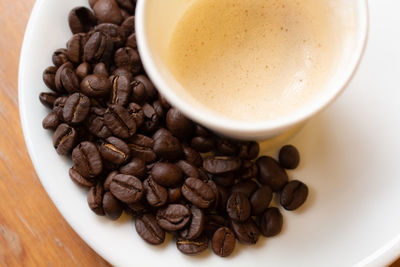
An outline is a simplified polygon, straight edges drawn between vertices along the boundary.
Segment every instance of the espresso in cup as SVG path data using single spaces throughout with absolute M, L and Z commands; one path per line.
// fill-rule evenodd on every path
M 176 80 L 199 102 L 219 114 L 236 120 L 253 121 L 262 121 L 279 118 L 294 112 L 308 102 L 319 93 L 337 65 L 345 34 L 353 29 L 346 26 L 342 15 L 335 6 L 335 1 L 315 0 L 217 0 L 196 0 L 190 5 L 175 26 L 167 51 L 167 64 Z

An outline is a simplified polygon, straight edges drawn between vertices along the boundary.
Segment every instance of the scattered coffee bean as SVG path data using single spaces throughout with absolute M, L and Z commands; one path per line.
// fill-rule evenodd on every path
M 100 62 L 95 65 L 93 70 L 93 74 L 102 76 L 107 77 L 109 76 L 106 65 L 104 64 L 106 63 Z M 113 80 L 111 76 L 110 79 L 111 77 L 111 81 Z
M 272 207 L 273 208 L 268 208 L 259 218 L 259 228 L 262 234 L 266 237 L 270 237 L 275 236 L 280 233 L 282 228 L 283 222 L 283 218 L 278 208 Z
M 183 196 L 190 202 L 200 208 L 206 209 L 207 208 L 212 204 L 216 197 L 211 187 L 201 180 L 199 179 L 193 178 L 190 178 L 186 179 L 181 189 Z
M 182 160 L 181 160 L 176 163 L 176 164 L 182 171 L 185 177 L 197 178 L 201 177 L 200 176 L 198 169 L 193 165 L 186 161 Z
M 279 153 L 279 162 L 282 167 L 286 169 L 295 169 L 298 167 L 300 160 L 300 156 L 298 151 L 297 148 L 292 145 L 287 145 L 283 147 L 282 147 Z
M 75 167 L 77 171 L 85 177 L 94 177 L 98 175 L 102 172 L 103 166 L 101 157 L 99 152 L 97 148 L 92 142 L 84 141 L 74 148 L 72 152 L 72 158 Z
M 211 238 L 218 229 L 222 227 L 228 226 L 228 220 L 224 217 L 219 215 L 213 214 L 208 214 L 207 216 L 206 214 L 205 221 L 204 230 L 205 234 Z
M 58 129 L 57 128 L 60 123 L 60 121 L 56 113 L 55 112 L 51 112 L 53 113 L 50 113 L 44 118 L 42 122 L 42 127 L 45 129 L 54 130 Z
M 256 224 L 252 218 L 249 218 L 248 220 L 242 223 L 231 221 L 231 223 L 232 229 L 235 234 L 236 237 L 241 243 L 249 245 L 256 244 L 259 238 L 260 234 L 260 232 Z
M 77 76 L 82 80 L 83 79 L 91 72 L 91 67 L 89 63 L 85 62 L 83 62 L 77 67 L 75 71 Z
M 86 187 L 89 188 L 95 185 L 95 183 L 92 179 L 83 177 L 80 173 L 73 168 L 70 168 L 69 173 L 69 177 L 70 175 L 71 180 L 80 186 Z
M 130 81 L 128 77 L 124 76 L 113 76 L 111 77 L 112 83 L 111 100 L 111 104 L 116 104 L 124 106 L 127 105 L 130 97 L 131 88 L 130 87 Z
M 235 192 L 231 194 L 232 195 L 228 198 L 227 205 L 227 212 L 230 218 L 235 221 L 242 222 L 246 221 L 250 216 L 251 214 L 251 206 L 247 196 L 240 192 Z
M 222 174 L 237 171 L 241 166 L 242 161 L 238 158 L 230 157 L 224 157 L 216 156 L 214 157 L 206 158 L 203 163 L 203 166 L 205 170 L 212 174 Z
M 97 0 L 93 6 L 94 13 L 100 24 L 101 23 L 109 23 L 120 24 L 123 20 L 120 8 L 119 7 L 115 0 Z
M 48 88 L 54 91 L 59 93 L 63 93 L 63 91 L 62 90 L 58 90 L 55 84 L 55 76 L 58 69 L 54 66 L 50 66 L 44 70 L 42 77 L 45 84 Z
M 110 185 L 114 177 L 118 174 L 119 174 L 118 171 L 113 171 L 111 172 L 107 175 L 105 182 L 104 180 L 104 182 L 103 186 L 105 191 L 110 191 Z
M 258 143 L 253 141 L 254 142 L 242 142 L 240 146 L 239 157 L 243 159 L 252 160 L 257 158 L 260 150 L 260 147 Z
M 244 194 L 247 198 L 250 198 L 251 195 L 259 189 L 259 188 L 258 184 L 254 181 L 252 180 L 246 180 L 239 182 L 231 187 L 231 192 L 240 192 Z
M 163 243 L 165 239 L 165 233 L 163 229 L 159 226 L 156 219 L 154 215 L 150 214 L 145 214 L 135 219 L 135 227 L 137 232 L 141 238 L 150 244 L 154 245 L 158 245 Z
M 193 138 L 190 143 L 191 147 L 200 152 L 201 153 L 207 153 L 214 149 L 215 147 L 215 139 L 212 137 L 205 137 L 199 136 Z
M 301 181 L 293 180 L 288 183 L 283 189 L 280 196 L 280 202 L 283 207 L 287 210 L 295 210 L 299 208 L 306 200 L 308 195 L 308 187 L 303 183 Z
M 106 96 L 109 92 L 111 87 L 111 83 L 108 78 L 101 75 L 97 75 L 93 74 L 85 77 L 82 81 L 80 85 L 80 88 L 82 92 L 86 95 L 90 97 L 102 97 Z
M 120 170 L 119 170 L 121 174 L 125 174 L 132 175 L 142 180 L 146 177 L 147 173 L 146 163 L 141 159 L 139 158 L 133 158 L 130 162 L 120 168 Z
M 143 135 L 137 134 L 138 135 L 134 135 L 131 139 L 130 137 L 128 145 L 130 147 L 132 156 L 137 157 L 143 160 L 147 163 L 149 163 L 154 162 L 157 158 L 157 156 L 153 150 L 154 142 L 151 138 Z
M 63 117 L 66 123 L 77 124 L 82 122 L 85 120 L 89 113 L 90 107 L 90 102 L 89 98 L 84 95 L 80 93 L 74 93 L 68 97 L 63 108 Z
M 101 215 L 105 215 L 104 212 L 102 204 L 103 196 L 103 188 L 100 183 L 96 185 L 91 187 L 88 193 L 87 197 L 87 201 L 91 210 L 98 215 L 103 216 Z
M 232 173 L 226 173 L 228 174 L 219 175 L 215 175 L 214 178 L 215 183 L 216 183 L 221 186 L 226 187 L 230 187 L 234 185 L 236 177 L 236 174 Z
M 58 126 L 53 136 L 53 143 L 54 147 L 57 151 L 57 153 L 61 155 L 65 155 L 69 153 L 74 147 L 76 144 L 78 140 L 78 135 L 75 129 L 67 124 L 63 123 Z
M 276 160 L 270 157 L 264 156 L 257 159 L 256 163 L 258 167 L 259 173 L 259 182 L 264 185 L 267 185 L 275 192 L 281 191 L 288 181 L 288 176 L 286 172 L 279 164 Z
M 145 191 L 147 203 L 152 206 L 156 207 L 160 207 L 166 204 L 168 199 L 168 193 L 166 189 L 160 185 L 159 185 L 151 178 L 147 178 L 143 183 L 143 184 Z
M 54 105 L 54 103 L 59 96 L 58 95 L 54 93 L 50 93 L 42 92 L 39 97 L 41 103 L 45 106 L 52 109 Z
M 168 202 L 171 203 L 177 203 L 181 202 L 182 198 L 182 196 L 181 187 L 176 187 L 174 188 L 168 188 Z
M 192 216 L 190 221 L 188 225 L 183 229 L 179 232 L 180 236 L 185 239 L 188 240 L 192 240 L 198 238 L 203 232 L 204 226 L 205 216 L 202 210 L 197 207 L 193 205 L 190 209 L 191 211 Z
M 252 207 L 252 215 L 254 216 L 262 214 L 268 207 L 271 201 L 273 196 L 272 194 L 272 190 L 267 186 L 263 186 L 260 188 L 252 194 L 250 198 L 250 202 Z
M 195 239 L 187 239 L 180 237 L 178 237 L 176 241 L 177 247 L 178 250 L 184 254 L 189 255 L 196 255 L 206 250 L 208 247 L 209 240 L 208 240 L 207 236 L 203 235 Z
M 67 62 L 58 68 L 58 69 L 55 76 L 55 85 L 57 89 L 58 92 L 62 93 L 66 91 L 69 93 L 73 93 L 78 91 L 79 89 L 79 79 L 74 71 L 71 63 Z
M 170 134 L 164 134 L 155 139 L 154 137 L 154 146 L 153 148 L 158 157 L 171 161 L 174 161 L 180 158 L 181 158 L 183 152 L 182 151 L 182 147 L 178 139 Z
M 156 215 L 157 221 L 161 228 L 162 228 L 167 231 L 176 231 L 182 229 L 187 225 L 190 220 L 191 216 L 191 212 L 186 206 L 179 204 L 170 204 L 166 207 L 158 210 Z
M 80 33 L 84 33 L 88 32 L 93 29 L 97 22 L 95 17 L 93 13 L 87 8 L 83 7 L 77 7 L 73 9 L 72 9 L 69 14 L 68 20 L 70 28 L 73 34 Z
M 151 174 L 154 180 L 159 184 L 163 186 L 169 187 L 178 185 L 182 182 L 183 176 L 182 172 L 179 167 L 173 164 L 169 163 L 160 162 L 155 164 L 151 171 Z
M 101 62 L 108 63 L 111 59 L 114 46 L 113 41 L 108 35 L 100 31 L 95 31 L 89 38 L 85 44 L 83 51 L 83 57 L 84 61 L 92 63 L 96 63 Z M 105 78 L 104 76 L 100 75 L 101 76 Z
M 107 127 L 112 133 L 121 138 L 127 138 L 134 135 L 136 131 L 136 123 L 133 117 L 129 114 L 128 110 L 120 105 L 110 105 L 105 114 L 104 115 L 104 122 Z
M 119 200 L 114 197 L 111 192 L 106 192 L 103 197 L 102 206 L 103 206 L 103 210 L 105 214 L 109 219 L 113 220 L 117 220 L 121 215 L 123 210 L 122 205 Z
M 67 49 L 63 48 L 61 48 L 54 51 L 52 58 L 53 64 L 56 66 L 60 66 L 67 62 L 68 60 L 67 53 Z
M 127 161 L 130 155 L 130 150 L 127 144 L 123 141 L 122 140 L 115 137 L 109 137 L 103 142 L 99 145 L 99 150 L 102 157 L 104 159 L 108 161 L 119 165 Z
M 186 146 L 184 146 L 183 149 L 185 160 L 197 167 L 201 167 L 203 164 L 203 160 L 201 156 L 197 151 L 190 147 Z
M 227 257 L 232 254 L 234 250 L 236 241 L 235 238 L 235 234 L 229 228 L 225 227 L 220 227 L 214 234 L 212 240 L 212 248 L 215 254 L 221 257 Z
M 192 122 L 184 116 L 181 112 L 174 108 L 171 108 L 168 112 L 166 118 L 166 123 L 167 127 L 171 133 L 179 138 L 184 139 L 191 135 L 194 126 Z

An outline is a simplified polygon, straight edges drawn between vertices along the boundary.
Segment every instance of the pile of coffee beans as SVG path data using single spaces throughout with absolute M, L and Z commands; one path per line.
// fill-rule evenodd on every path
M 259 156 L 259 143 L 251 141 L 247 142 L 225 139 L 186 118 L 180 111 L 170 105 L 158 92 L 143 70 L 136 44 L 134 18 L 135 0 L 94 0 L 89 2 L 93 10 L 83 7 L 74 8 L 69 15 L 69 24 L 73 34 L 66 46 L 55 51 L 52 58 L 54 65 L 47 68 L 43 74 L 44 83 L 53 91 L 40 93 L 40 101 L 52 110 L 43 120 L 43 128 L 54 131 L 53 144 L 58 154 L 72 157 L 73 165 L 69 172 L 70 178 L 77 184 L 88 189 L 87 199 L 90 209 L 98 215 L 117 220 L 124 211 L 134 217 L 136 231 L 148 243 L 156 245 L 164 243 L 166 232 L 174 235 L 177 247 L 183 254 L 194 255 L 206 250 L 211 245 L 212 250 L 221 257 L 229 256 L 234 250 L 236 239 L 243 244 L 255 244 L 261 235 L 271 237 L 280 233 L 283 221 L 282 215 L 277 207 L 269 207 L 275 193 L 279 197 L 281 206 L 287 210 L 295 210 L 305 202 L 308 194 L 308 187 L 300 181 L 290 181 L 285 169 L 293 169 L 298 166 L 300 158 L 297 149 L 292 145 L 283 147 L 279 154 L 279 162 L 271 157 Z

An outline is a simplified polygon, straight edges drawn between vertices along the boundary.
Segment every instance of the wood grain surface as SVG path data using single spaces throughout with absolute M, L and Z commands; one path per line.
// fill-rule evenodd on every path
M 62 217 L 49 198 L 39 181 L 28 156 L 23 138 L 18 111 L 18 96 L 17 84 L 19 55 L 26 24 L 35 0 L 0 0 L 0 129 L 0 262 L 0 266 L 110 266 L 81 240 Z M 399 261 L 391 267 L 400 267 Z

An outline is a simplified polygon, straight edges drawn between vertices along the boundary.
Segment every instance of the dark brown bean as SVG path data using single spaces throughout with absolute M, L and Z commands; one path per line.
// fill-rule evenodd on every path
M 104 121 L 106 125 L 112 133 L 121 138 L 126 138 L 130 137 L 134 135 L 136 131 L 136 123 L 133 117 L 129 114 L 128 110 L 120 105 L 110 105 L 106 112 L 104 116 Z
M 76 124 L 83 122 L 85 120 L 89 113 L 90 107 L 90 101 L 88 97 L 80 93 L 75 93 L 71 95 L 70 95 L 65 103 L 64 107 L 63 108 L 63 117 L 64 119 L 67 123 Z
M 125 174 L 132 175 L 142 180 L 146 177 L 147 173 L 146 163 L 140 158 L 133 158 L 130 162 L 120 168 L 120 173 Z
M 283 217 L 278 208 L 272 207 L 273 208 L 268 208 L 259 218 L 259 228 L 262 234 L 266 237 L 270 237 L 278 235 L 281 232 L 283 223 Z
M 85 62 L 83 62 L 77 67 L 75 71 L 77 75 L 81 80 L 88 76 L 91 71 L 91 67 L 89 63 Z
M 86 95 L 90 97 L 103 97 L 107 95 L 110 91 L 112 85 L 108 78 L 103 76 L 99 75 L 92 74 L 85 77 L 82 81 L 80 85 L 80 88 L 82 92 Z
M 135 9 L 136 1 L 137 0 L 116 0 L 117 3 L 121 8 L 126 9 L 129 13 L 133 13 Z
M 171 203 L 177 203 L 181 202 L 182 198 L 181 186 L 173 188 L 168 188 L 168 202 Z
M 79 80 L 70 62 L 67 62 L 58 68 L 58 69 L 55 76 L 55 86 L 56 84 L 57 91 L 62 93 L 66 91 L 70 93 L 73 93 L 79 90 Z
M 129 215 L 136 217 L 138 217 L 150 212 L 150 210 L 147 204 L 142 201 L 138 201 L 140 202 L 126 204 L 124 205 L 125 209 L 125 212 Z
M 231 221 L 231 223 L 232 229 L 235 234 L 236 238 L 242 243 L 247 245 L 251 245 L 256 244 L 260 236 L 260 231 L 252 218 L 249 218 L 248 220 L 242 223 L 234 222 L 236 221 Z
M 60 48 L 53 52 L 52 59 L 54 65 L 56 66 L 60 66 L 67 62 L 68 60 L 67 53 L 67 49 L 63 48 Z
M 128 36 L 134 32 L 135 30 L 135 17 L 133 16 L 129 16 L 131 17 L 126 18 L 123 22 L 120 27 L 121 30 L 124 35 L 124 36 Z M 127 0 L 129 1 L 124 1 L 131 4 L 132 7 L 132 5 L 131 1 Z M 120 1 L 122 0 L 118 0 L 116 1 Z
M 172 187 L 177 185 L 181 183 L 183 179 L 183 175 L 181 170 L 180 169 L 180 168 L 173 164 L 169 163 L 160 162 L 155 164 L 151 171 L 151 174 L 154 180 L 159 184 L 166 187 Z
M 154 137 L 154 146 L 153 148 L 158 157 L 164 159 L 171 161 L 174 161 L 182 157 L 183 152 L 182 147 L 178 139 L 170 134 L 164 134 L 155 139 Z
M 251 214 L 251 206 L 247 196 L 240 192 L 235 192 L 231 194 L 232 195 L 228 198 L 227 205 L 227 212 L 230 218 L 235 221 L 242 222 L 246 221 L 250 216 Z
M 42 92 L 39 96 L 40 102 L 45 106 L 52 109 L 55 101 L 59 96 L 57 94 L 53 93 Z
M 154 143 L 152 139 L 146 136 L 138 134 L 137 134 L 132 137 L 129 140 L 128 146 L 130 147 L 132 156 L 137 157 L 143 159 L 146 163 L 150 163 L 156 161 L 157 157 L 157 156 L 153 150 L 153 147 Z
M 279 162 L 282 167 L 286 169 L 296 169 L 298 166 L 300 162 L 300 157 L 299 152 L 295 146 L 291 145 L 286 145 L 280 149 L 279 156 Z
M 239 192 L 243 193 L 248 199 L 259 187 L 258 185 L 255 181 L 251 180 L 246 180 L 239 182 L 236 184 L 231 188 L 231 192 Z
M 129 114 L 133 117 L 136 123 L 138 129 L 139 128 L 140 128 L 144 122 L 145 117 L 144 112 L 141 106 L 135 103 L 130 103 L 128 106 L 128 110 Z
M 192 133 L 194 129 L 194 127 L 193 122 L 186 118 L 180 111 L 175 108 L 171 108 L 168 112 L 166 118 L 166 124 L 169 131 L 175 136 L 181 139 L 185 139 L 189 137 Z
M 65 155 L 69 153 L 74 147 L 78 140 L 78 135 L 75 129 L 67 124 L 63 123 L 58 126 L 53 136 L 53 144 L 58 154 L 63 155 Z
M 217 230 L 222 227 L 228 226 L 228 220 L 226 219 L 222 216 L 214 214 L 207 214 L 205 218 L 204 233 L 208 236 L 212 238 L 212 237 L 216 231 Z
M 234 173 L 229 173 L 227 174 L 219 175 L 215 175 L 213 178 L 213 179 L 215 182 L 217 184 L 224 187 L 230 187 L 234 185 L 236 177 L 236 174 Z
M 59 124 L 61 123 L 56 113 L 55 112 L 51 112 L 44 118 L 42 122 L 42 126 L 44 129 L 55 130 L 56 130 Z
M 195 255 L 199 254 L 207 249 L 209 245 L 208 246 L 209 241 L 207 237 L 207 236 L 204 235 L 192 240 L 191 240 L 180 237 L 178 237 L 176 242 L 177 246 L 177 249 L 184 254 L 189 255 Z
M 258 143 L 254 141 L 250 142 L 242 142 L 240 146 L 239 153 L 239 157 L 243 159 L 250 160 L 256 159 L 259 153 L 260 149 L 260 147 Z
M 106 64 L 102 62 L 95 64 L 93 71 L 93 74 L 107 77 L 109 76 Z M 112 82 L 112 79 L 111 80 Z
M 107 217 L 112 220 L 116 220 L 121 216 L 123 209 L 122 205 L 119 200 L 114 197 L 111 192 L 106 192 L 103 197 L 102 205 L 103 207 L 104 212 Z
M 176 164 L 182 171 L 185 177 L 199 178 L 199 172 L 197 168 L 193 165 L 186 161 L 182 160 L 181 160 L 176 163 Z
M 93 29 L 97 22 L 95 17 L 94 15 L 88 8 L 84 7 L 77 7 L 73 9 L 72 9 L 69 14 L 68 19 L 69 26 L 73 34 L 80 33 L 84 32 L 84 33 L 88 32 Z
M 153 84 L 148 78 L 147 76 L 143 75 L 138 75 L 134 77 L 135 82 L 136 81 L 138 81 L 144 85 L 146 101 L 149 102 L 150 102 L 154 101 L 157 97 L 157 91 Z
M 141 130 L 143 133 L 150 134 L 157 130 L 157 128 L 159 124 L 159 119 L 160 119 L 154 109 L 150 104 L 146 103 L 145 103 L 142 108 L 143 109 L 144 117 L 144 122 L 141 128 Z
M 258 169 L 257 165 L 253 162 L 248 160 L 244 160 L 242 163 L 242 167 L 239 170 L 237 174 L 240 179 L 245 180 L 255 178 L 257 178 L 258 174 Z
M 98 175 L 102 172 L 103 168 L 102 160 L 99 152 L 97 148 L 92 142 L 84 141 L 74 148 L 72 152 L 72 158 L 75 167 L 77 171 L 85 177 L 94 177 Z
M 119 25 L 122 21 L 123 20 L 122 16 L 121 11 L 115 0 L 97 0 L 93 6 L 94 13 L 100 24 L 101 23 L 112 23 L 117 24 Z
M 233 156 L 237 155 L 238 149 L 238 144 L 230 140 L 224 139 L 218 139 L 217 144 L 217 152 L 225 156 Z
M 43 73 L 42 77 L 45 84 L 48 88 L 56 92 L 63 93 L 63 90 L 58 90 L 55 84 L 55 76 L 58 68 L 55 66 L 49 66 L 51 67 L 47 67 L 43 72 Z
M 149 213 L 136 218 L 135 223 L 135 228 L 140 237 L 144 240 L 150 244 L 154 245 L 158 245 L 163 243 L 165 239 L 165 233 L 163 229 L 159 226 L 156 219 L 154 215 L 153 215 Z
M 93 179 L 83 177 L 80 173 L 73 168 L 70 168 L 69 173 L 69 175 L 72 181 L 78 185 L 89 188 L 95 185 L 95 183 L 93 180 Z
M 135 74 L 139 73 L 142 67 L 139 55 L 137 51 L 129 47 L 122 47 L 117 50 L 114 55 L 114 61 L 117 67 L 123 67 Z
M 212 244 L 212 248 L 215 254 L 221 257 L 227 257 L 232 254 L 234 250 L 236 241 L 235 238 L 235 234 L 229 228 L 225 227 L 221 227 L 214 233 L 211 244 Z
M 228 190 L 221 186 L 217 185 L 218 197 L 217 210 L 222 211 L 220 212 L 225 212 L 226 210 L 227 201 L 229 197 L 229 195 Z
M 150 205 L 154 207 L 160 207 L 166 204 L 168 199 L 168 193 L 166 189 L 160 185 L 155 182 L 152 178 L 149 178 L 145 180 L 143 184 L 145 189 L 146 199 L 149 204 Z
M 136 33 L 133 33 L 129 35 L 126 39 L 125 46 L 127 47 L 131 47 L 133 49 L 137 50 L 137 44 Z
M 122 140 L 115 137 L 110 137 L 100 144 L 99 149 L 102 158 L 108 161 L 119 165 L 127 161 L 130 155 L 130 150 L 127 144 Z
M 306 200 L 308 196 L 308 188 L 305 184 L 300 181 L 296 180 L 293 180 L 286 184 L 282 191 L 280 195 L 280 204 L 287 210 L 295 210 L 299 208 Z
M 198 206 L 197 207 L 205 209 L 211 206 L 211 204 L 215 201 L 216 197 L 214 193 L 212 188 L 204 182 L 202 180 L 194 178 L 189 178 L 187 179 L 186 179 L 181 189 L 183 196 L 194 205 Z
M 130 81 L 128 77 L 124 76 L 113 76 L 110 78 L 112 81 L 111 99 L 110 100 L 111 104 L 118 104 L 123 106 L 127 105 L 130 97 L 131 88 L 130 87 Z
M 270 157 L 264 156 L 257 159 L 256 163 L 258 167 L 259 173 L 259 182 L 264 185 L 267 185 L 275 192 L 282 190 L 285 185 L 288 181 L 288 176 L 284 169 L 282 168 L 276 160 Z
M 98 215 L 103 216 L 104 216 L 104 212 L 102 204 L 103 194 L 103 188 L 100 183 L 96 185 L 91 187 L 87 195 L 87 201 L 91 210 Z
M 205 216 L 202 210 L 195 206 L 191 206 L 190 210 L 192 215 L 191 219 L 188 225 L 178 233 L 183 238 L 187 240 L 192 240 L 197 238 L 202 234 L 204 227 Z
M 92 108 L 92 112 L 88 117 L 88 118 L 85 123 L 86 123 L 86 126 L 90 133 L 91 133 L 97 136 L 97 137 L 105 139 L 111 136 L 111 132 L 104 123 L 104 119 L 103 116 L 97 115 Z
M 161 228 L 162 228 L 167 231 L 176 231 L 184 228 L 190 220 L 191 216 L 191 212 L 186 206 L 179 204 L 170 204 L 166 207 L 158 210 L 156 215 L 157 221 Z
M 92 63 L 104 62 L 104 63 L 108 64 L 112 58 L 112 54 L 114 46 L 113 41 L 108 35 L 100 31 L 96 31 L 90 36 L 85 45 L 83 49 L 83 57 L 84 61 Z
M 252 194 L 250 198 L 250 202 L 252 207 L 252 215 L 256 216 L 262 214 L 268 207 L 271 201 L 273 196 L 272 194 L 272 190 L 267 186 L 263 186 L 260 188 Z
M 131 97 L 132 95 L 131 100 L 136 103 L 141 103 L 145 100 L 146 96 L 146 89 L 143 83 L 137 80 L 133 80 L 131 83 L 132 92 Z
M 114 48 L 119 48 L 123 46 L 125 42 L 125 38 L 124 33 L 123 33 L 118 25 L 111 23 L 102 23 L 98 25 L 97 25 L 95 29 L 97 31 L 101 32 L 106 35 L 110 38 L 114 45 Z
M 104 180 L 104 182 L 103 186 L 105 191 L 110 191 L 110 185 L 115 175 L 119 174 L 118 173 L 117 171 L 113 171 L 111 172 L 107 175 L 105 182 Z
M 221 157 L 217 156 L 215 157 L 210 157 L 205 159 L 203 163 L 203 166 L 205 170 L 212 174 L 223 174 L 231 172 L 238 170 L 241 166 L 242 161 L 238 158 L 230 157 Z
M 110 190 L 113 195 L 121 201 L 130 204 L 139 202 L 142 198 L 144 194 L 144 190 L 142 182 L 137 178 L 130 175 L 118 174 L 113 177 L 110 186 Z
M 205 137 L 199 136 L 193 138 L 190 143 L 191 147 L 200 152 L 201 153 L 207 153 L 215 149 L 215 139 L 212 137 Z

